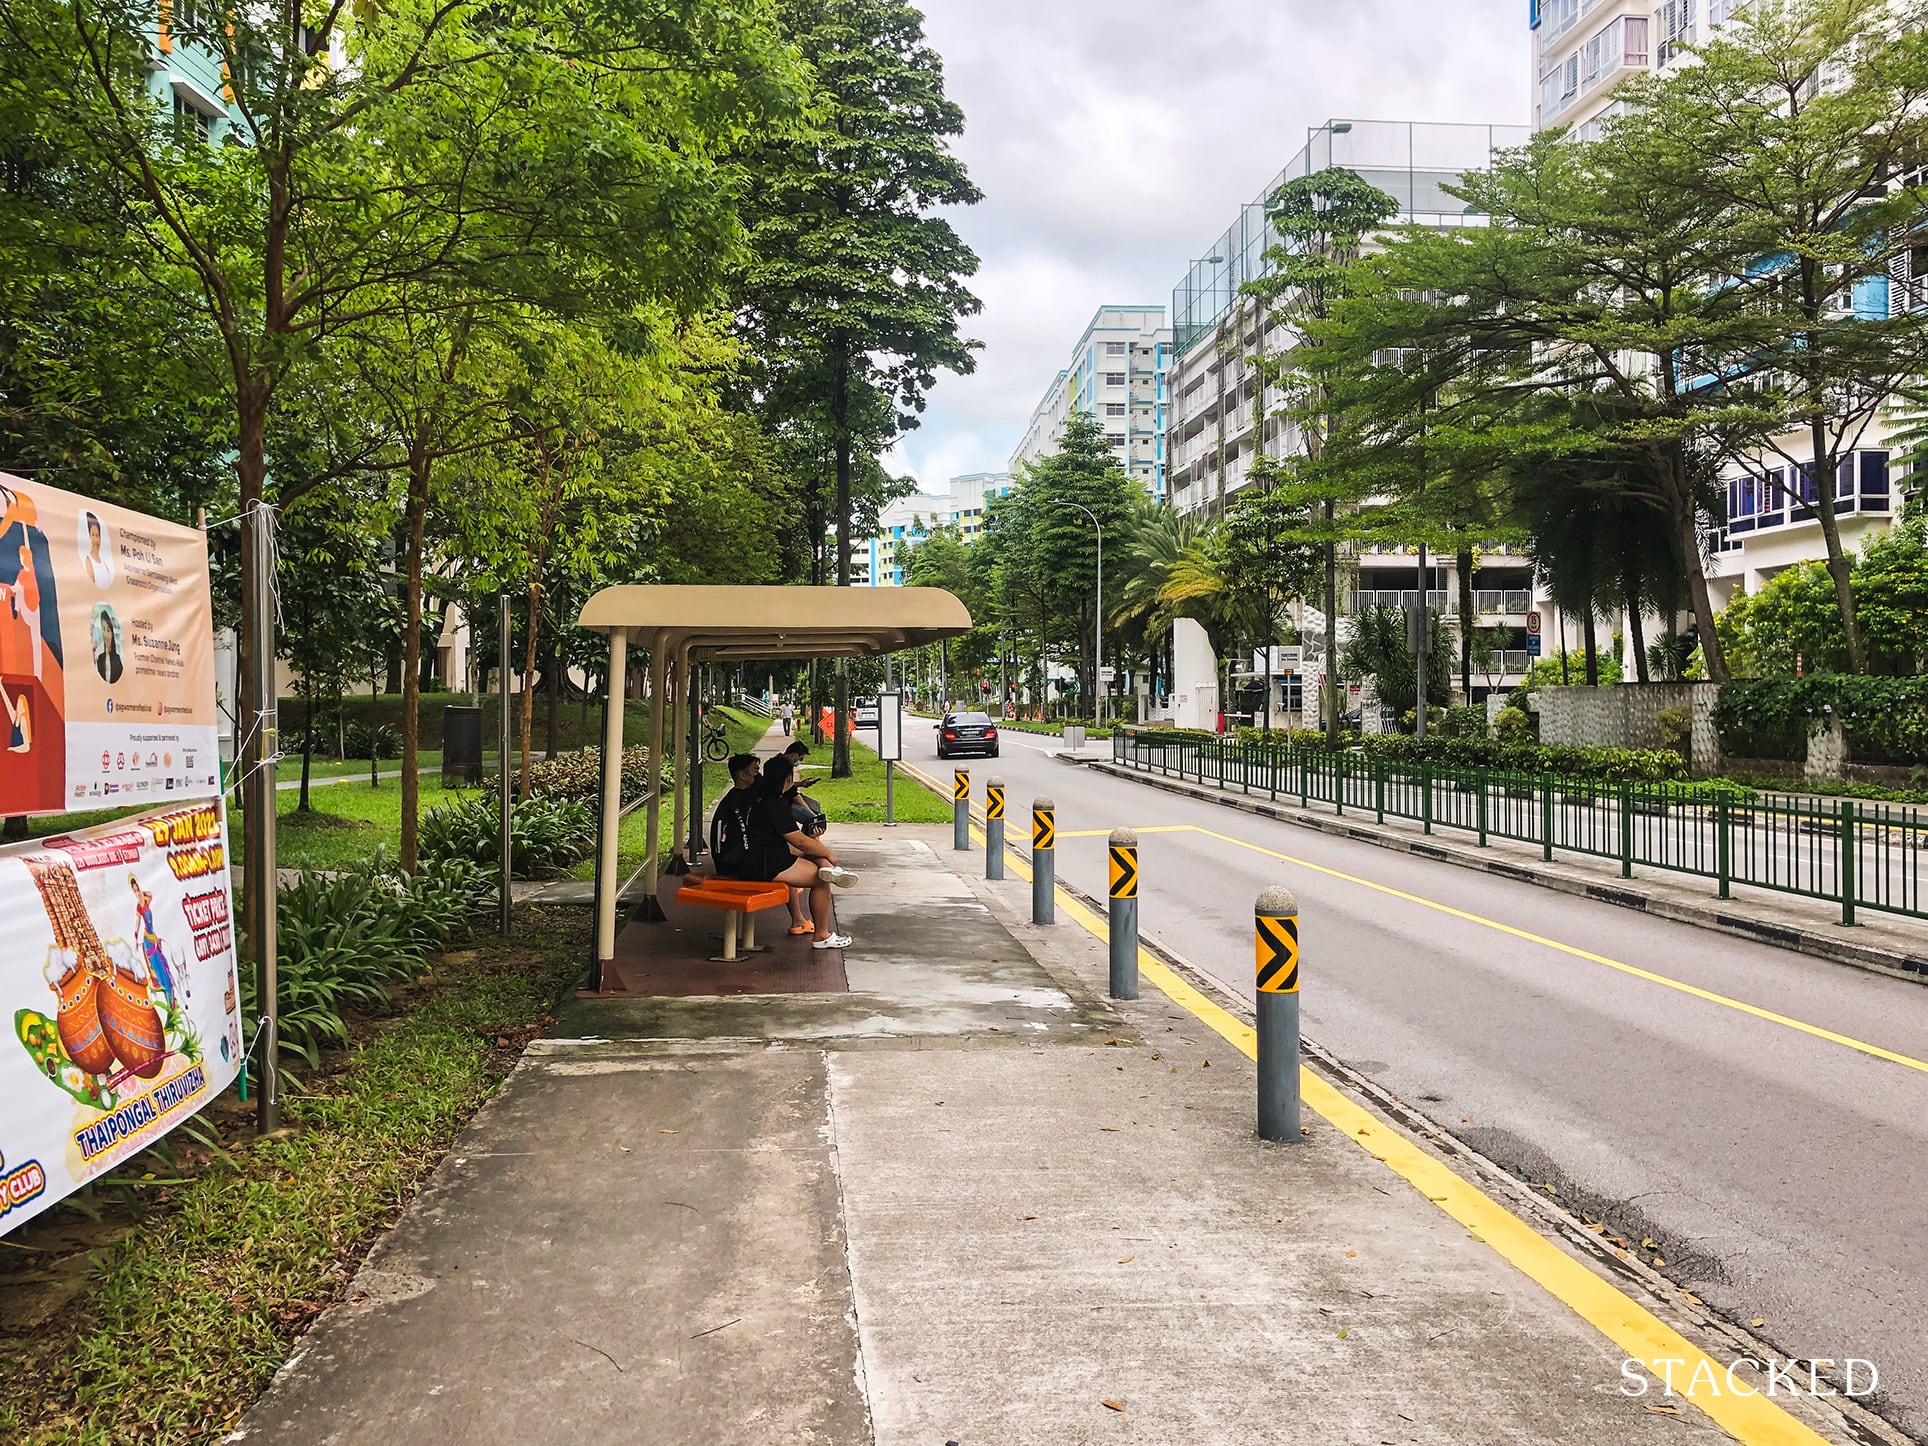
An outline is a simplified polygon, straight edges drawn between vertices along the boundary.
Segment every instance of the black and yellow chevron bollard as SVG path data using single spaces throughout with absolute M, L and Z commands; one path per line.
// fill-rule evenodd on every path
M 1055 923 L 1055 813 L 1053 801 L 1048 798 L 1034 799 L 1032 850 L 1033 922 L 1038 925 Z
M 954 850 L 959 851 L 969 851 L 969 823 L 970 777 L 968 769 L 958 768 L 954 770 Z
M 1139 868 L 1137 835 L 1131 828 L 1113 829 L 1109 837 L 1109 897 L 1108 901 L 1110 994 L 1113 999 L 1134 1000 L 1139 998 L 1138 960 L 1139 942 L 1138 909 L 1138 882 Z
M 1300 1143 L 1300 1024 L 1299 1001 L 1300 969 L 1299 912 L 1295 896 L 1283 886 L 1261 892 L 1255 904 L 1255 969 L 1257 1028 L 1258 1128 L 1260 1138 L 1287 1143 Z
M 1005 801 L 1005 788 L 1001 778 L 993 777 L 987 782 L 985 815 L 986 825 L 986 879 L 994 881 L 1004 879 Z

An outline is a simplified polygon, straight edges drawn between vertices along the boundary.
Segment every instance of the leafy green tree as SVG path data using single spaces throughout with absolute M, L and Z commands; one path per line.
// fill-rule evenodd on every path
M 1443 232 L 1414 230 L 1369 262 L 1376 282 L 1328 333 L 1338 351 L 1357 360 L 1389 345 L 1406 349 L 1395 371 L 1436 401 L 1429 424 L 1504 445 L 1518 464 L 1607 451 L 1631 454 L 1645 465 L 1616 470 L 1679 556 L 1710 679 L 1726 678 L 1701 556 L 1703 527 L 1720 519 L 1709 507 L 1719 476 L 1719 457 L 1707 440 L 1765 414 L 1759 400 L 1731 379 L 1730 361 L 1762 340 L 1762 320 L 1732 281 L 1757 257 L 1749 244 L 1710 212 L 1689 188 L 1691 163 L 1644 111 L 1614 116 L 1602 140 L 1580 143 L 1550 132 L 1454 188 L 1492 224 Z M 1366 408 L 1361 426 L 1381 423 L 1391 408 Z
M 310 809 L 310 775 L 318 725 L 316 700 L 327 697 L 337 713 L 350 681 L 364 673 L 366 660 L 397 626 L 397 609 L 381 568 L 384 534 L 370 519 L 394 514 L 386 487 L 376 479 L 326 498 L 312 495 L 282 509 L 277 532 L 277 580 L 281 614 L 278 648 L 296 672 L 303 702 L 301 771 L 298 811 Z
M 1338 658 L 1339 550 L 1349 535 L 1347 516 L 1373 489 L 1359 473 L 1325 465 L 1327 445 L 1340 423 L 1333 406 L 1335 384 L 1371 360 L 1326 347 L 1322 327 L 1354 286 L 1354 274 L 1368 241 L 1398 212 L 1397 201 L 1345 168 L 1333 167 L 1286 182 L 1273 196 L 1267 210 L 1281 243 L 1266 253 L 1272 272 L 1246 286 L 1272 321 L 1284 323 L 1294 338 L 1284 349 L 1255 359 L 1262 379 L 1284 392 L 1303 447 L 1303 459 L 1277 480 L 1269 507 L 1300 519 L 1290 533 L 1292 542 L 1317 548 L 1322 565 L 1321 609 L 1324 615 L 1324 657 Z M 1340 706 L 1338 669 L 1328 665 L 1324 711 L 1328 742 L 1337 746 Z
M 1197 559 L 1208 555 L 1208 537 L 1214 525 L 1201 513 L 1181 513 L 1147 496 L 1135 504 L 1138 509 L 1122 545 L 1117 546 L 1107 600 L 1111 624 L 1127 647 L 1135 647 L 1149 663 L 1155 695 L 1160 678 L 1170 678 L 1165 659 L 1174 620 L 1182 615 L 1200 618 L 1207 612 L 1206 604 L 1179 597 L 1172 588 L 1175 579 Z
M 972 346 L 957 329 L 981 305 L 965 285 L 978 260 L 936 208 L 972 204 L 981 197 L 949 145 L 964 125 L 961 109 L 945 95 L 940 57 L 924 40 L 921 14 L 904 0 L 778 0 L 785 32 L 812 69 L 811 125 L 747 149 L 751 259 L 743 275 L 740 315 L 747 336 L 775 373 L 768 392 L 797 414 L 806 413 L 827 447 L 833 472 L 837 586 L 849 586 L 854 527 L 853 492 L 859 457 L 874 457 L 901 431 L 913 426 L 940 369 L 962 374 L 973 370 Z M 839 687 L 833 776 L 849 776 L 847 688 Z
M 12 87 L 26 56 L 57 83 L 38 85 L 71 167 L 120 188 L 150 283 L 195 301 L 225 363 L 239 501 L 245 515 L 270 496 L 270 425 L 283 385 L 343 332 L 394 315 L 397 296 L 439 286 L 450 312 L 481 303 L 591 308 L 637 290 L 680 298 L 710 292 L 732 252 L 737 226 L 734 177 L 720 157 L 747 132 L 781 122 L 794 97 L 794 64 L 759 6 L 693 3 L 668 11 L 537 2 L 508 9 L 472 3 L 259 7 L 214 3 L 177 27 L 176 43 L 203 43 L 219 53 L 238 120 L 239 144 L 176 143 L 145 79 L 152 6 L 132 0 L 19 0 L 0 8 L 0 86 Z M 252 568 L 243 566 L 243 678 L 267 641 L 256 631 Z M 245 841 L 247 897 L 272 898 L 258 835 Z M 404 791 L 413 797 L 413 758 L 405 761 Z M 243 692 L 244 712 L 265 704 Z M 284 478 L 284 502 L 300 488 Z
M 1747 243 L 1755 256 L 1739 288 L 1762 325 L 1726 368 L 1759 397 L 1761 411 L 1724 430 L 1729 455 L 1759 480 L 1812 510 L 1820 525 L 1850 668 L 1870 670 L 1836 509 L 1845 497 L 1851 508 L 1857 483 L 1841 471 L 1897 390 L 1928 361 L 1928 311 L 1913 307 L 1870 309 L 1875 287 L 1909 262 L 1928 195 L 1912 178 L 1928 145 L 1928 38 L 1918 20 L 1862 0 L 1755 0 L 1695 48 L 1696 63 L 1629 93 L 1631 102 L 1648 110 L 1656 139 L 1677 159 L 1670 168 L 1701 215 Z
M 1852 578 L 1857 612 L 1862 627 L 1870 671 L 1903 676 L 1928 672 L 1928 518 L 1916 513 L 1869 540 Z
M 1039 604 L 1051 617 L 1071 624 L 1083 711 L 1091 715 L 1099 686 L 1095 649 L 1101 620 L 1097 616 L 1099 528 L 1115 549 L 1126 535 L 1139 489 L 1119 465 L 1102 423 L 1089 413 L 1075 412 L 1067 421 L 1054 452 L 1026 471 L 1015 490 L 1024 500 L 1029 531 L 1027 565 L 1034 572 Z

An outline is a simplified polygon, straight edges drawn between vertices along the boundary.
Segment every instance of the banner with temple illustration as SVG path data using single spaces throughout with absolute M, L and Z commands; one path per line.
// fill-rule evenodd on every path
M 0 473 L 0 742 L 0 816 L 104 808 L 215 794 L 219 775 L 211 596 L 206 539 L 202 532 Z
M 143 813 L 95 828 L 0 849 L 0 913 L 9 933 L 0 957 L 0 1016 L 10 1022 L 11 1038 L 0 1043 L 0 1235 L 151 1145 L 213 1100 L 239 1072 L 243 1046 L 223 804 L 217 799 Z

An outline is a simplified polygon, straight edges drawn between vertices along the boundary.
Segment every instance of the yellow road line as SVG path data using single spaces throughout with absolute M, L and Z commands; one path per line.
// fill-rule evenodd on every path
M 1133 826 L 1133 831 L 1138 834 L 1168 833 L 1197 831 L 1193 825 L 1156 825 L 1154 826 Z M 1108 837 L 1112 830 L 1103 829 L 1073 831 L 1061 830 L 1057 832 L 1057 838 Z M 978 816 L 974 811 L 973 818 L 977 820 Z
M 1494 1199 L 1306 1067 L 1301 1069 L 1301 1100 L 1348 1139 L 1366 1151 L 1661 1380 L 1686 1382 L 1674 1389 L 1743 1446 L 1827 1446 L 1824 1438 L 1762 1395 L 1744 1377 L 1738 1394 L 1725 1367 L 1585 1264 L 1571 1256 Z M 1149 952 L 1140 949 L 1140 975 L 1250 1059 L 1257 1060 L 1256 1031 L 1197 989 Z M 1055 900 L 1065 915 L 1100 940 L 1107 938 L 1105 922 L 1080 901 L 1059 888 Z M 1024 860 L 1008 849 L 1010 866 L 1026 881 L 1032 874 Z M 972 828 L 980 845 L 984 842 L 982 831 Z
M 1697 998 L 1927 1075 L 1927 1061 L 1850 1036 L 1576 946 L 1387 885 L 1195 825 L 1168 825 L 1137 829 L 1140 834 L 1155 832 L 1192 832 L 1393 897 Z M 1109 830 L 1060 831 L 1059 837 L 1108 837 Z
M 1197 828 L 1195 832 L 1311 871 L 1354 884 L 1649 982 L 1920 1072 L 1928 1073 L 1928 1062 L 1918 1059 L 1618 960 L 1402 890 L 1204 828 Z

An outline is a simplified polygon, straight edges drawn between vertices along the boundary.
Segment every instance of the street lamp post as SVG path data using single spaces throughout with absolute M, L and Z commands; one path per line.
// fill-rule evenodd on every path
M 1094 621 L 1094 725 L 1103 726 L 1105 694 L 1102 682 L 1102 625 L 1103 571 L 1102 567 L 1103 545 L 1102 525 L 1094 511 L 1085 505 L 1057 498 L 1055 505 L 1075 508 L 1085 513 L 1092 521 L 1097 539 L 1096 595 Z

